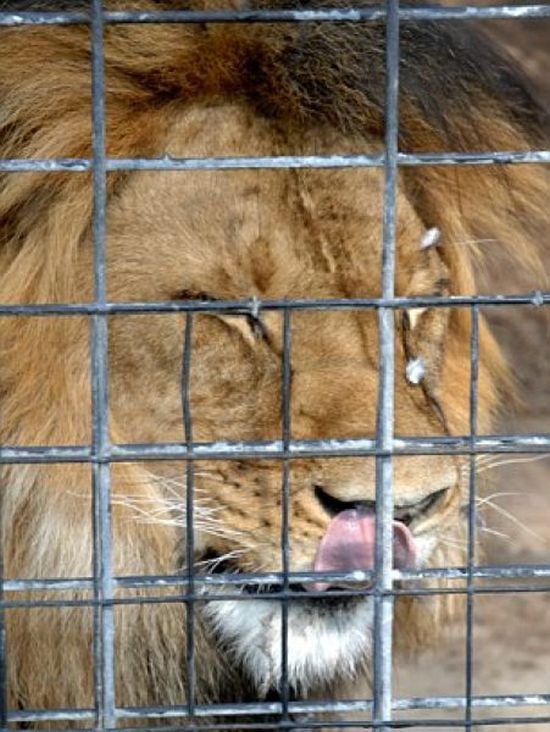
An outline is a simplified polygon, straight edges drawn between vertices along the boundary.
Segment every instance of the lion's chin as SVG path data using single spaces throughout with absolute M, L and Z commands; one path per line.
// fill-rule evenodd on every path
M 352 679 L 358 676 L 371 655 L 372 601 L 366 597 L 353 597 L 340 600 L 306 599 L 294 600 L 288 603 L 288 655 L 287 668 L 289 685 L 298 696 L 329 687 L 335 683 Z M 252 599 L 248 600 L 213 601 L 205 603 L 204 610 L 207 622 L 212 626 L 220 644 L 253 682 L 260 697 L 280 686 L 282 667 L 282 613 L 280 600 Z

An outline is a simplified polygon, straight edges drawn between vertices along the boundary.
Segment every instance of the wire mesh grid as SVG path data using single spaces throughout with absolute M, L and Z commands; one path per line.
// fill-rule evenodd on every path
M 91 725 L 98 729 L 155 727 L 160 721 L 174 729 L 270 729 L 456 727 L 470 729 L 476 725 L 550 723 L 550 694 L 475 696 L 472 683 L 474 662 L 473 611 L 475 595 L 550 591 L 550 565 L 480 566 L 476 565 L 476 457 L 481 454 L 542 453 L 550 451 L 550 434 L 477 435 L 479 332 L 480 307 L 548 306 L 550 294 L 542 291 L 517 295 L 426 297 L 395 296 L 396 188 L 400 166 L 550 163 L 550 150 L 423 153 L 402 153 L 398 149 L 399 45 L 401 21 L 538 18 L 550 17 L 550 5 L 435 7 L 399 7 L 399 0 L 388 0 L 385 6 L 291 10 L 192 11 L 188 10 L 107 11 L 100 0 L 90 0 L 90 11 L 0 11 L 0 26 L 89 24 L 91 30 L 93 146 L 92 159 L 0 159 L 0 172 L 52 171 L 92 172 L 93 186 L 94 302 L 58 304 L 0 305 L 0 316 L 88 316 L 91 320 L 91 363 L 93 428 L 91 445 L 0 446 L 0 464 L 86 463 L 92 466 L 93 496 L 93 577 L 57 579 L 5 579 L 1 582 L 0 647 L 0 712 L 3 729 L 14 724 Z M 105 110 L 104 29 L 107 24 L 164 23 L 364 23 L 383 20 L 386 27 L 385 151 L 377 154 L 176 158 L 108 158 L 106 154 Z M 378 298 L 280 300 L 108 302 L 106 251 L 107 174 L 112 171 L 337 168 L 380 167 L 384 174 L 382 293 Z M 190 389 L 194 316 L 213 312 L 255 314 L 258 310 L 283 313 L 282 426 L 281 439 L 257 442 L 194 442 Z M 375 438 L 293 440 L 290 413 L 293 314 L 314 311 L 370 310 L 377 312 L 379 333 L 379 390 Z M 204 460 L 277 459 L 282 465 L 281 572 L 196 574 L 194 568 L 194 464 Z M 290 466 L 294 458 L 369 457 L 376 460 L 376 551 L 374 572 L 290 572 L 289 505 L 291 487 Z M 396 438 L 394 432 L 395 310 L 425 306 L 466 308 L 471 312 L 470 434 L 462 436 Z M 182 443 L 113 444 L 108 426 L 108 320 L 111 315 L 178 312 L 186 315 L 181 380 L 184 439 Z M 295 586 L 321 580 L 344 581 L 353 588 L 323 591 L 323 597 L 369 595 L 374 600 L 373 698 L 358 700 L 294 701 L 288 676 L 288 600 L 306 594 Z M 277 699 L 243 703 L 199 704 L 195 692 L 195 614 L 202 588 L 209 587 L 208 601 L 247 601 L 246 595 L 226 591 L 245 582 L 250 586 L 268 584 L 279 587 L 268 599 L 280 601 L 282 637 L 280 690 Z M 33 710 L 7 708 L 5 610 L 29 607 L 93 607 L 94 707 Z M 111 464 L 140 460 L 181 460 L 186 462 L 186 573 L 169 576 L 115 577 L 113 571 L 111 524 Z M 469 458 L 468 565 L 433 569 L 393 569 L 393 464 L 395 456 L 414 455 L 463 455 Z M 464 695 L 396 698 L 393 692 L 392 665 L 393 601 L 401 595 L 466 594 L 466 667 Z M 118 707 L 115 692 L 115 607 L 147 603 L 183 603 L 186 607 L 187 651 L 186 704 L 178 706 Z M 463 710 L 461 719 L 393 719 L 394 711 Z M 37 591 L 92 591 L 91 596 L 68 599 L 11 599 L 16 592 Z M 119 589 L 156 589 L 177 587 L 176 595 L 116 596 Z M 462 579 L 461 587 L 417 587 L 415 579 Z M 474 718 L 474 709 L 501 707 L 511 710 L 508 716 Z M 547 716 L 527 717 L 511 712 L 526 705 L 544 707 Z M 343 719 L 328 723 L 310 715 L 337 711 Z M 348 719 L 346 713 L 371 713 L 370 721 Z M 499 579 L 499 585 L 478 586 L 478 579 Z M 547 581 L 548 586 L 520 583 L 533 578 Z M 243 715 L 259 721 L 233 721 Z M 373 582 L 364 590 L 365 579 Z

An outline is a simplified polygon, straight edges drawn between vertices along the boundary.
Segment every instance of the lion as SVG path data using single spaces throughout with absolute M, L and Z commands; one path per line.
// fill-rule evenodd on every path
M 107 178 L 107 298 L 112 303 L 169 302 L 202 304 L 201 312 L 115 313 L 108 317 L 109 433 L 112 444 L 183 443 L 181 353 L 190 348 L 189 397 L 195 443 L 270 442 L 282 438 L 283 313 L 266 302 L 379 298 L 384 176 L 381 168 L 332 168 L 109 172 Z M 187 608 L 178 580 L 193 561 L 197 576 L 281 571 L 282 466 L 275 458 L 197 459 L 189 472 L 184 461 L 156 459 L 111 464 L 112 571 L 116 578 L 114 620 L 116 707 L 185 706 L 192 685 L 196 704 L 277 700 L 281 693 L 282 646 L 280 584 L 197 584 L 198 598 Z M 382 152 L 384 127 L 384 23 L 105 25 L 106 151 L 110 158 L 353 154 Z M 474 294 L 483 259 L 479 239 L 497 239 L 498 257 L 511 256 L 520 265 L 537 266 L 536 245 L 547 182 L 538 166 L 476 167 L 404 166 L 398 171 L 396 295 L 415 298 Z M 401 30 L 399 149 L 411 153 L 538 149 L 544 122 L 522 80 L 476 30 L 447 23 L 406 23 Z M 0 301 L 12 305 L 93 302 L 92 181 L 89 172 L 4 173 L 0 183 Z M 0 50 L 1 158 L 91 158 L 90 35 L 86 25 L 2 28 Z M 1 318 L 2 444 L 25 446 L 91 445 L 90 319 L 85 314 L 33 316 Z M 292 314 L 290 429 L 293 440 L 375 437 L 378 384 L 378 325 L 374 308 L 293 310 Z M 46 463 L 2 464 L 2 522 L 5 580 L 92 578 L 94 557 L 91 466 L 85 462 Z M 5 616 L 8 702 L 11 712 L 94 707 L 93 591 L 42 586 L 15 593 Z M 375 458 L 360 455 L 290 459 L 288 466 L 289 570 L 299 572 L 373 569 Z M 469 434 L 470 314 L 466 308 L 415 307 L 395 311 L 395 435 L 440 437 Z M 368 592 L 321 580 L 290 587 L 302 594 L 288 601 L 288 678 L 291 700 L 367 696 L 372 670 L 373 599 Z M 464 566 L 469 462 L 459 455 L 416 455 L 394 458 L 394 554 L 397 568 Z M 401 596 L 395 600 L 395 652 L 417 652 L 434 638 L 460 604 L 450 595 Z M 477 430 L 489 433 L 513 381 L 496 341 L 481 316 Z M 186 490 L 193 475 L 193 557 L 188 557 Z M 171 9 L 170 1 L 135 0 L 132 9 Z M 150 588 L 130 580 L 150 576 L 167 577 L 166 587 Z M 188 627 L 194 626 L 194 675 L 188 678 Z M 22 11 L 32 4 L 7 0 L 1 9 Z M 187 9 L 211 9 L 208 0 L 183 4 Z M 62 9 L 66 4 L 44 2 L 31 7 Z M 215 310 L 217 301 L 246 306 Z M 111 1 L 107 9 L 124 9 L 124 2 Z M 269 7 L 257 0 L 246 8 Z

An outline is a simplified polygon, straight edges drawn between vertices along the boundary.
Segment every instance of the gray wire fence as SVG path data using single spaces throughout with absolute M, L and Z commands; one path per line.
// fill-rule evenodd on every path
M 399 7 L 399 0 L 387 0 L 387 5 L 347 9 L 232 11 L 105 11 L 100 0 L 90 0 L 90 11 L 46 11 L 0 12 L 0 26 L 89 24 L 92 32 L 93 155 L 91 159 L 0 159 L 0 172 L 51 171 L 92 172 L 93 180 L 94 302 L 76 304 L 0 305 L 0 316 L 90 316 L 92 324 L 93 437 L 90 446 L 66 445 L 42 447 L 0 446 L 0 464 L 88 463 L 93 467 L 93 577 L 61 579 L 5 579 L 1 584 L 1 646 L 5 654 L 4 614 L 6 609 L 26 607 L 93 607 L 94 619 L 95 708 L 85 709 L 20 710 L 8 708 L 4 661 L 0 678 L 0 720 L 2 728 L 36 723 L 90 725 L 105 731 L 123 722 L 126 729 L 156 728 L 160 720 L 171 729 L 243 729 L 363 728 L 374 729 L 450 727 L 550 724 L 550 693 L 526 695 L 474 696 L 472 685 L 474 657 L 473 612 L 474 595 L 550 591 L 550 565 L 476 566 L 474 552 L 476 517 L 476 455 L 491 453 L 544 453 L 550 451 L 550 434 L 476 435 L 479 317 L 480 307 L 549 306 L 550 292 L 537 291 L 528 294 L 408 298 L 395 296 L 396 178 L 399 166 L 550 163 L 550 150 L 409 154 L 398 150 L 398 101 L 399 29 L 401 21 L 550 18 L 550 5 L 521 5 L 441 7 Z M 113 159 L 106 156 L 103 37 L 105 24 L 158 23 L 369 22 L 382 20 L 386 23 L 386 69 L 385 146 L 382 154 L 359 155 Z M 111 171 L 156 170 L 175 171 L 257 168 L 329 168 L 382 167 L 385 175 L 383 230 L 382 296 L 378 298 L 110 303 L 107 298 L 106 233 L 106 174 Z M 198 312 L 257 313 L 258 309 L 283 313 L 282 435 L 277 441 L 194 443 L 189 392 L 193 319 Z M 290 418 L 292 315 L 299 310 L 376 310 L 380 337 L 378 427 L 374 439 L 292 440 Z M 283 468 L 282 573 L 194 575 L 193 562 L 194 463 L 203 460 L 241 460 L 249 457 L 281 460 Z M 281 589 L 268 597 L 281 600 L 283 637 L 281 693 L 275 702 L 196 704 L 194 682 L 194 608 L 203 587 L 243 585 L 277 584 Z M 375 573 L 289 573 L 289 464 L 294 458 L 370 456 L 377 460 Z M 394 433 L 394 311 L 403 307 L 466 307 L 471 313 L 470 433 L 465 436 L 395 438 Z M 287 663 L 288 599 L 303 594 L 294 585 L 324 578 L 356 583 L 372 576 L 370 589 L 324 591 L 323 597 L 365 594 L 374 597 L 374 686 L 371 700 L 294 701 L 290 698 Z M 187 313 L 181 387 L 185 443 L 112 444 L 108 428 L 108 317 L 113 314 L 168 313 Z M 140 460 L 185 460 L 187 481 L 187 571 L 184 575 L 117 577 L 113 574 L 110 514 L 112 463 Z M 392 464 L 394 456 L 451 454 L 469 456 L 468 562 L 464 568 L 393 570 L 393 530 Z M 394 698 L 392 690 L 392 623 L 394 598 L 401 595 L 466 594 L 466 693 L 450 697 Z M 182 706 L 119 707 L 115 695 L 115 608 L 121 605 L 171 602 L 187 604 L 187 703 Z M 93 590 L 93 597 L 80 599 L 9 599 L 23 590 Z M 394 711 L 463 710 L 463 718 L 392 719 Z M 179 587 L 178 595 L 117 597 L 118 589 Z M 462 587 L 414 588 L 414 579 L 463 579 Z M 298 721 L 292 714 L 342 712 L 342 721 Z M 509 716 L 474 717 L 474 709 L 509 708 Z M 274 722 L 230 722 L 240 716 L 273 715 Z M 246 594 L 211 593 L 207 599 L 246 601 Z M 345 720 L 345 713 L 372 713 L 372 722 Z M 545 716 L 521 716 L 521 707 L 544 707 Z M 500 581 L 497 585 L 477 586 L 477 579 Z M 204 718 L 226 718 L 223 723 L 200 722 Z M 521 582 L 546 579 L 546 585 Z

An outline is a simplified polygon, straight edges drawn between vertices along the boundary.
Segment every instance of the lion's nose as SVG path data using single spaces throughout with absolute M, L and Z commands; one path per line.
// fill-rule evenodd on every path
M 394 519 L 408 526 L 416 519 L 420 518 L 440 505 L 445 499 L 450 487 L 445 487 L 431 492 L 416 501 L 408 502 L 401 500 L 396 501 L 394 512 Z M 375 513 L 376 504 L 374 500 L 356 500 L 346 501 L 332 495 L 320 485 L 315 485 L 314 489 L 317 500 L 328 514 L 333 517 L 347 510 L 357 510 L 363 513 Z

